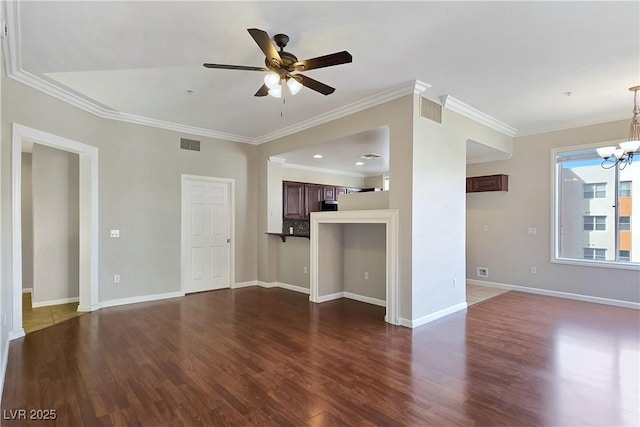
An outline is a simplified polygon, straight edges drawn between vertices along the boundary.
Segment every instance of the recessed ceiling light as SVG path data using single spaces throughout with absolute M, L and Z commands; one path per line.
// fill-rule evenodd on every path
M 323 155 L 320 154 L 316 154 L 312 156 L 314 157 L 312 158 L 319 159 L 323 158 Z
M 364 165 L 364 162 L 361 162 L 359 161 L 355 163 L 356 166 L 360 166 Z

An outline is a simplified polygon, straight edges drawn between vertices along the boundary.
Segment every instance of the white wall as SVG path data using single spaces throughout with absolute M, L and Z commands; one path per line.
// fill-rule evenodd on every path
M 628 129 L 628 119 L 590 126 L 516 138 L 512 158 L 508 160 L 471 165 L 467 167 L 467 176 L 476 176 L 501 173 L 509 175 L 509 192 L 467 193 L 467 275 L 469 279 L 478 279 L 496 283 L 520 286 L 630 302 L 640 303 L 640 275 L 639 271 L 551 263 L 551 205 L 552 171 L 551 148 L 601 143 L 608 141 L 625 140 Z M 484 280 L 476 276 L 476 266 L 488 267 L 490 276 Z M 530 226 L 537 229 L 537 235 L 527 235 Z M 530 266 L 536 266 L 537 274 L 530 274 Z
M 33 214 L 32 191 L 32 153 L 22 153 L 21 177 L 22 187 L 21 202 L 22 200 L 22 216 L 21 220 L 22 228 L 22 267 L 23 289 L 33 289 L 33 273 L 34 269 L 33 258 Z
M 33 226 L 33 288 L 32 301 L 34 305 L 39 304 L 52 305 L 49 303 L 78 297 L 79 285 L 79 159 L 77 154 L 64 151 L 34 143 L 32 155 Z

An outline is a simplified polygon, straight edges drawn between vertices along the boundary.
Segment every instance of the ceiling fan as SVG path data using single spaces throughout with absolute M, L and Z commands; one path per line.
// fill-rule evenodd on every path
M 352 62 L 352 55 L 346 51 L 338 52 L 314 58 L 299 61 L 295 55 L 284 50 L 289 40 L 288 36 L 284 34 L 275 34 L 274 40 L 281 51 L 278 52 L 265 31 L 251 27 L 248 31 L 265 55 L 265 67 L 260 67 L 220 64 L 204 63 L 205 68 L 270 72 L 265 77 L 265 82 L 255 94 L 255 96 L 264 96 L 268 94 L 278 98 L 282 97 L 282 88 L 285 83 L 292 94 L 297 93 L 303 86 L 307 87 L 324 95 L 328 95 L 334 92 L 334 88 L 300 73 L 309 70 L 348 63 Z

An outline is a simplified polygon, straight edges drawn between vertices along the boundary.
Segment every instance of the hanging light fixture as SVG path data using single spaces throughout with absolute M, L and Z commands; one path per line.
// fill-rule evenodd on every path
M 635 86 L 628 89 L 634 92 L 634 103 L 633 114 L 630 125 L 628 140 L 619 144 L 619 147 L 612 146 L 602 147 L 596 150 L 599 156 L 603 158 L 601 166 L 606 169 L 614 168 L 617 165 L 620 169 L 624 169 L 627 165 L 631 164 L 634 156 L 640 147 L 640 124 L 638 121 L 638 116 L 640 113 L 640 108 L 638 104 L 638 93 L 640 86 Z
M 283 89 L 284 82 L 286 79 L 286 84 L 291 95 L 295 95 L 301 90 L 303 86 L 298 80 L 291 76 L 286 76 L 286 78 L 282 78 L 276 73 L 267 73 L 264 78 L 264 83 L 269 89 L 268 94 L 276 98 L 281 98 Z

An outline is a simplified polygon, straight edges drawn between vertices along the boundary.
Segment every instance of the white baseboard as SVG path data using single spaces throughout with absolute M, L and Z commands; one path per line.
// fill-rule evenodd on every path
M 258 281 L 257 284 L 258 286 L 266 288 L 273 288 L 278 286 L 278 282 L 268 282 Z
M 527 287 L 516 285 L 506 284 L 484 281 L 467 279 L 467 283 L 477 285 L 502 289 L 518 291 L 540 295 L 557 297 L 582 301 L 635 309 L 640 309 L 640 303 L 636 303 L 628 301 L 618 300 L 591 296 L 564 292 L 537 288 Z
M 33 293 L 33 289 L 31 288 L 23 288 L 22 291 L 23 295 L 25 293 Z
M 277 282 L 277 287 L 289 290 L 306 294 L 310 294 L 310 289 L 295 285 L 287 284 L 288 283 Z
M 348 292 L 343 292 L 344 299 L 345 298 L 346 298 L 379 306 L 384 307 L 386 307 L 386 301 L 384 300 L 361 295 Z
M 231 289 L 237 289 L 247 287 L 256 286 L 258 285 L 258 281 L 254 281 L 256 280 L 252 281 L 243 282 L 235 283 L 232 287 L 231 285 Z
M 74 297 L 70 298 L 65 298 L 61 299 L 44 301 L 40 302 L 36 302 L 32 301 L 32 308 L 36 308 L 50 306 L 58 305 L 77 302 L 79 301 L 79 297 Z
M 329 295 L 318 296 L 316 303 L 321 303 L 337 299 L 343 298 L 344 296 L 344 292 L 337 292 L 339 293 L 327 294 Z
M 0 405 L 2 398 L 3 390 L 5 381 L 6 371 L 8 363 L 9 347 L 11 339 L 10 338 L 10 333 L 8 333 L 6 339 L 4 343 L 4 350 L 2 355 L 2 359 L 0 369 Z
M 147 295 L 127 298 L 117 299 L 105 301 L 98 303 L 96 307 L 98 309 L 117 306 L 139 303 L 174 298 L 183 297 L 186 295 L 182 292 L 178 291 L 179 292 L 172 292 L 168 293 Z
M 400 325 L 411 328 L 415 328 L 417 327 L 436 320 L 459 311 L 467 309 L 467 303 L 463 302 L 427 315 L 413 320 L 406 319 L 400 318 Z
M 339 292 L 331 294 L 318 297 L 316 302 L 321 303 L 337 299 L 344 298 L 350 299 L 379 306 L 386 307 L 386 301 L 384 300 L 374 298 L 348 292 Z

